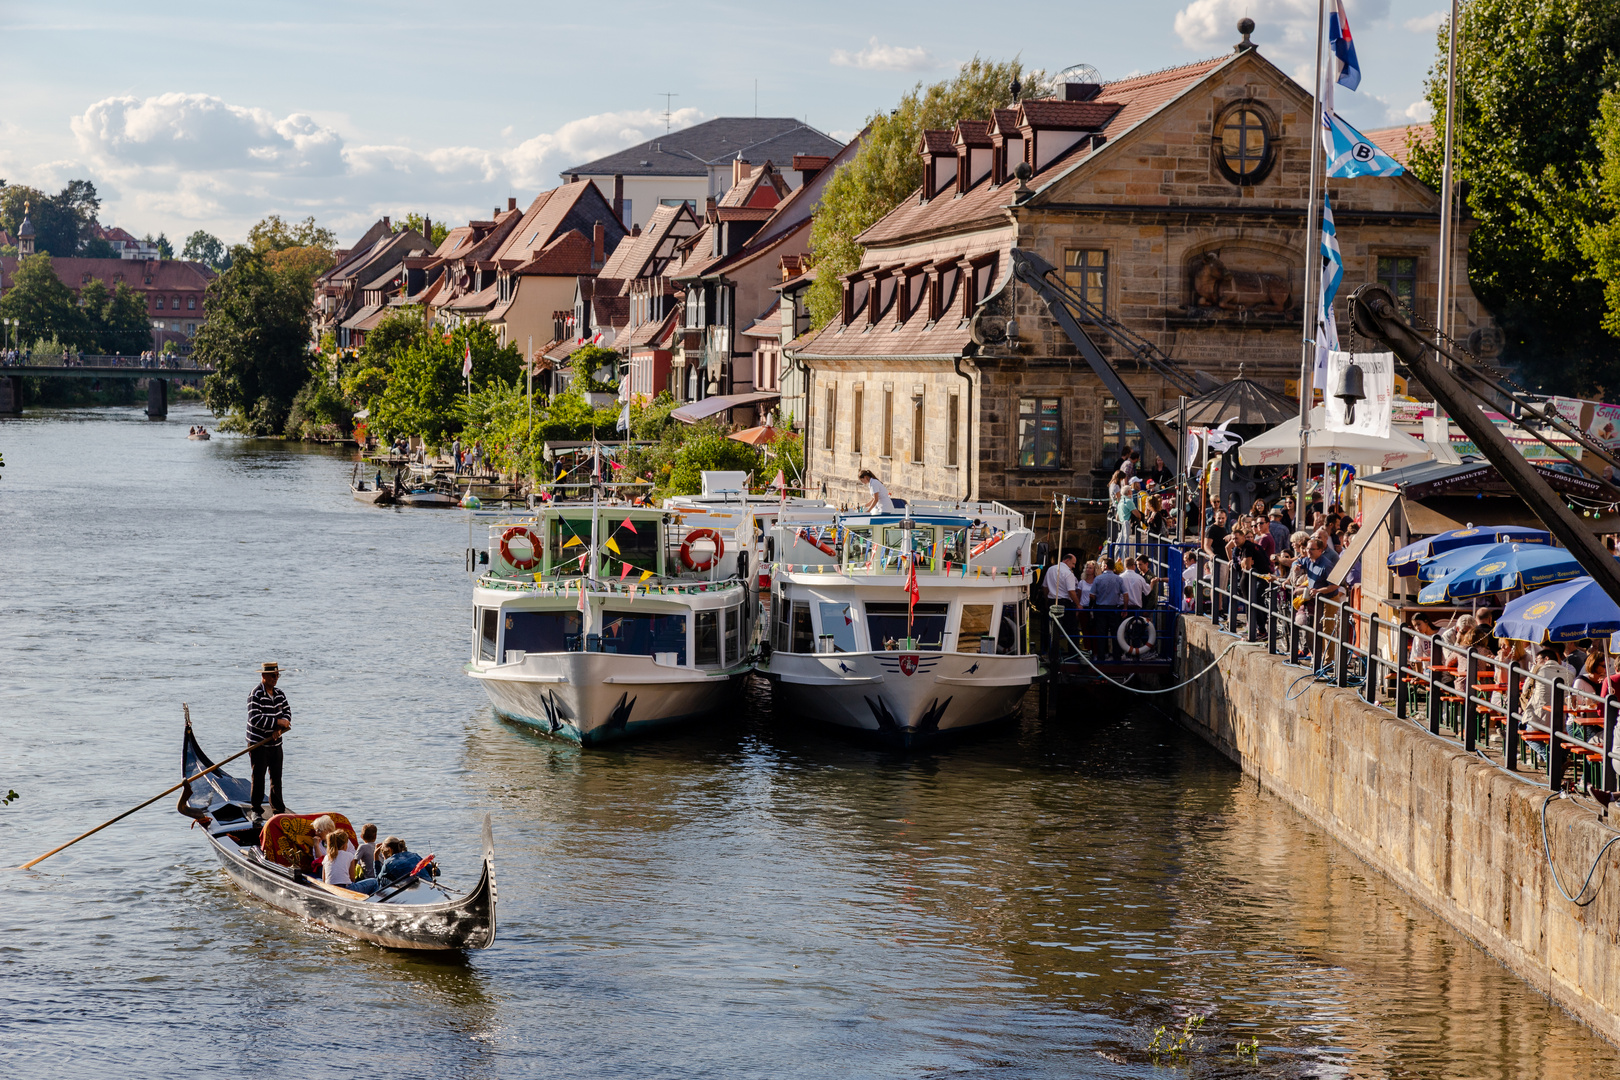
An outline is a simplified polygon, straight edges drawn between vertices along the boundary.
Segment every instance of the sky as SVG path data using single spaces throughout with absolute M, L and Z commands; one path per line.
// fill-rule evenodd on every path
M 916 84 L 940 81 L 973 55 L 1054 71 L 1083 61 L 1113 79 L 1226 53 L 1238 39 L 1237 19 L 1250 16 L 1261 53 L 1308 86 L 1316 0 L 1025 0 L 1015 5 L 954 0 L 888 5 L 828 0 L 805 4 L 511 2 L 482 8 L 414 0 L 280 0 L 275 4 L 211 3 L 12 0 L 0 8 L 0 36 L 8 45 L 0 77 L 0 178 L 54 192 L 71 179 L 90 179 L 103 198 L 101 223 L 181 241 L 198 228 L 235 243 L 266 214 L 315 218 L 350 243 L 377 217 L 416 211 L 453 225 L 558 184 L 561 170 L 662 134 L 667 104 L 676 128 L 718 116 L 792 116 L 845 139 Z M 1422 85 L 1435 56 L 1443 0 L 1344 0 L 1364 73 L 1360 92 L 1338 94 L 1339 112 L 1363 130 L 1428 119 Z

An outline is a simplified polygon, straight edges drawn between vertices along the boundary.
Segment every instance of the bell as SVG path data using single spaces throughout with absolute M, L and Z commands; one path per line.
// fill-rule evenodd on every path
M 1364 383 L 1364 374 L 1359 365 L 1351 363 L 1342 372 L 1338 386 L 1333 396 L 1344 402 L 1346 425 L 1354 422 L 1355 403 L 1365 398 Z

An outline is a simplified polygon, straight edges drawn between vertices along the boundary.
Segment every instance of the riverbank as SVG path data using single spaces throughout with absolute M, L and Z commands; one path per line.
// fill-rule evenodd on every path
M 1210 673 L 1174 695 L 1185 723 L 1258 781 L 1457 930 L 1467 934 L 1507 967 L 1614 1043 L 1620 1044 L 1620 950 L 1615 949 L 1620 916 L 1620 876 L 1606 882 L 1616 855 L 1605 854 L 1594 878 L 1597 899 L 1582 908 L 1559 895 L 1544 852 L 1540 820 L 1548 789 L 1502 769 L 1427 730 L 1365 702 L 1352 690 L 1300 679 L 1307 671 L 1268 654 L 1263 647 L 1236 648 Z M 1620 833 L 1599 819 L 1588 805 L 1557 799 L 1546 810 L 1552 857 L 1566 889 L 1574 892 L 1604 845 Z M 1184 619 L 1186 647 L 1182 671 L 1201 670 L 1237 639 L 1216 630 L 1206 618 Z

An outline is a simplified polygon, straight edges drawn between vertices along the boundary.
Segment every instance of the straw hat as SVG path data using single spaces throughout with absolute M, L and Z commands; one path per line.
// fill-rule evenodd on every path
M 261 675 L 266 674 L 275 675 L 279 676 L 280 671 L 278 662 L 266 662 L 261 665 L 260 671 Z

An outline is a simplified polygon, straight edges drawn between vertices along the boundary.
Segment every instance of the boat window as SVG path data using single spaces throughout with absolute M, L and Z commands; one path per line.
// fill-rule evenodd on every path
M 903 555 L 907 550 L 907 530 L 893 526 L 885 526 L 882 532 L 882 565 L 895 567 L 904 566 Z M 936 555 L 935 528 L 925 526 L 909 530 L 910 552 L 923 556 L 918 565 L 921 570 L 927 568 L 931 559 Z
M 848 559 L 852 562 L 865 562 L 869 559 L 872 547 L 872 538 L 873 530 L 871 526 L 855 526 L 848 529 Z
M 723 664 L 729 664 L 736 663 L 740 657 L 739 642 L 742 610 L 739 606 L 724 610 L 725 619 Z
M 793 601 L 792 608 L 791 643 L 790 651 L 796 653 L 812 653 L 814 649 L 814 642 L 811 615 L 808 601 Z
M 874 650 L 902 650 L 941 651 L 949 605 L 940 603 L 926 604 L 918 602 L 908 615 L 907 602 L 889 603 L 868 602 L 865 606 L 869 636 Z
M 831 638 L 832 652 L 858 652 L 851 604 L 845 603 L 821 602 L 819 606 L 822 638 Z
M 1000 623 L 998 629 L 996 648 L 997 653 L 1012 655 L 1022 653 L 1021 645 L 1025 620 L 1025 602 L 1021 601 L 1015 606 L 1011 604 L 1003 605 Z
M 694 612 L 695 655 L 694 663 L 698 665 L 710 665 L 719 663 L 719 636 L 717 623 L 719 612 L 715 610 Z
M 989 635 L 995 605 L 983 604 L 964 604 L 957 639 L 957 651 L 967 653 L 979 653 L 981 640 Z
M 481 628 L 479 654 L 481 659 L 489 661 L 495 660 L 497 655 L 498 609 L 482 609 Z
M 969 547 L 967 526 L 947 526 L 942 531 L 941 553 L 943 558 L 950 562 L 959 564 L 967 561 Z
M 790 605 L 783 591 L 779 590 L 775 594 L 772 607 L 775 613 L 776 632 L 773 647 L 780 651 L 790 651 Z
M 552 518 L 547 527 L 547 544 L 550 568 L 557 572 L 578 572 L 577 560 L 588 551 L 591 533 L 590 517 L 570 518 Z M 574 566 L 564 566 L 572 562 Z
M 629 518 L 620 518 L 616 525 L 605 511 L 599 526 L 604 555 L 613 576 L 623 576 L 623 564 L 627 563 L 637 571 L 659 572 L 659 529 L 656 522 L 646 521 L 626 523 Z
M 505 635 L 504 650 L 520 650 L 533 653 L 546 653 L 571 651 L 569 639 L 574 638 L 573 649 L 577 649 L 577 641 L 581 628 L 581 616 L 579 611 L 507 611 L 504 620 Z
M 600 644 L 601 652 L 649 656 L 668 652 L 677 653 L 684 662 L 686 643 L 685 614 L 642 612 L 603 611 Z

